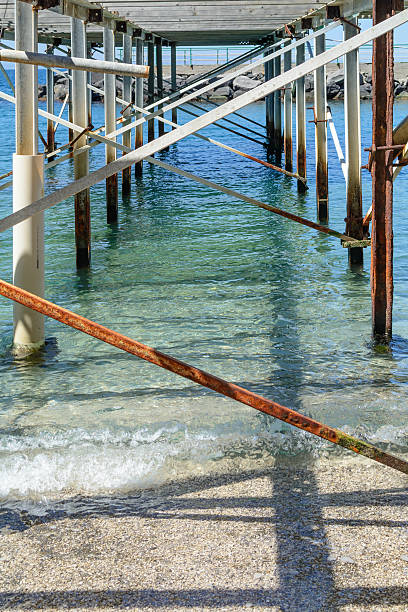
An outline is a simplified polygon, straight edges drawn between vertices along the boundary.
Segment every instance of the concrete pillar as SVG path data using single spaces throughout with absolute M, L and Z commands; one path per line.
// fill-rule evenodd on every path
M 38 118 L 37 69 L 31 65 L 15 64 L 16 124 L 16 153 L 13 157 L 13 211 L 20 210 L 42 196 L 43 190 L 43 156 L 38 154 Z M 44 297 L 44 221 L 43 212 L 13 227 L 13 283 L 18 286 L 39 296 Z M 44 344 L 44 319 L 42 315 L 19 304 L 13 303 L 14 331 L 14 344 L 17 349 L 28 352 L 34 350 Z M 38 39 L 37 32 L 38 14 L 30 4 L 16 0 L 15 5 L 15 50 L 29 50 L 38 52 Z
M 143 79 L 135 78 L 135 102 L 137 107 L 143 108 L 144 104 L 143 87 Z M 142 39 L 136 38 L 136 64 L 140 65 L 144 64 L 144 44 Z M 143 124 L 136 126 L 135 133 L 135 150 L 143 145 Z M 135 176 L 141 176 L 143 169 L 143 162 L 137 162 L 135 165 Z M 144 115 L 138 111 L 135 118 L 139 119 Z
M 156 38 L 156 56 L 157 78 L 157 98 L 160 99 L 164 98 L 163 91 L 163 75 L 162 52 L 162 42 L 161 38 Z M 164 124 L 162 121 L 158 121 L 158 134 L 160 138 L 164 133 Z M 157 106 L 157 111 L 163 108 L 162 104 Z
M 154 102 L 155 96 L 154 94 L 155 90 L 155 77 L 154 54 L 154 41 L 148 41 L 147 46 L 148 64 L 150 69 L 148 79 L 148 106 Z M 153 118 L 148 121 L 148 142 L 154 141 L 155 137 L 155 130 L 154 126 L 155 122 Z
M 105 123 L 106 135 L 116 130 L 116 98 L 115 75 L 111 74 L 104 74 L 104 95 Z M 116 174 L 106 179 L 107 218 L 107 223 L 116 223 L 118 219 L 118 182 Z M 114 31 L 111 27 L 105 26 L 103 32 L 104 56 L 105 61 L 114 61 L 115 57 L 115 50 Z M 106 164 L 110 163 L 116 159 L 116 150 L 114 146 L 106 145 L 105 152 Z
M 49 67 L 46 72 L 47 112 L 54 115 L 54 72 Z M 55 149 L 54 126 L 54 122 L 48 118 L 47 123 L 47 153 L 51 153 Z M 47 54 L 53 54 L 53 46 L 48 44 L 46 51 Z M 46 158 L 48 162 L 53 160 L 55 156 Z
M 76 262 L 77 268 L 87 268 L 90 264 L 91 250 L 90 195 L 89 188 L 75 195 L 75 229 L 76 251 Z M 72 94 L 73 122 L 85 129 L 88 125 L 87 72 L 74 70 L 72 76 Z M 87 54 L 86 35 L 85 23 L 78 18 L 71 18 L 71 42 L 72 56 L 85 58 Z M 74 173 L 75 181 L 87 175 L 89 171 L 89 161 L 88 150 L 74 157 Z M 83 135 L 72 144 L 74 151 L 86 145 L 87 141 L 87 135 Z M 74 132 L 74 139 L 81 133 Z
M 363 239 L 362 209 L 361 162 L 361 134 L 360 111 L 360 96 L 359 51 L 357 50 L 347 54 L 344 58 L 345 80 L 344 105 L 345 115 L 345 153 L 347 168 L 347 183 L 346 188 L 347 206 L 346 235 L 359 239 Z M 353 248 L 348 250 L 350 264 L 363 264 L 363 248 Z M 344 41 L 359 33 L 351 24 L 343 23 Z
M 296 138 L 297 160 L 297 173 L 302 177 L 306 178 L 306 120 L 305 97 L 305 81 L 304 76 L 296 80 Z M 296 66 L 305 62 L 305 45 L 303 44 L 296 47 Z M 305 191 L 305 184 L 301 181 L 297 181 L 298 191 L 303 192 Z
M 123 34 L 123 59 L 125 63 L 132 63 L 132 35 L 125 33 L 127 34 Z M 122 197 L 129 196 L 131 189 L 131 167 L 122 170 Z M 129 103 L 132 101 L 132 78 L 123 76 L 123 99 Z M 131 131 L 128 131 L 123 134 L 122 141 L 123 145 L 131 148 Z M 128 117 L 124 123 L 125 125 L 130 122 L 131 108 L 129 107 L 123 113 L 124 117 Z
M 285 169 L 291 172 L 293 171 L 292 133 L 292 87 L 290 83 L 285 87 L 284 98 L 284 145 L 285 165 Z M 292 55 L 291 51 L 287 51 L 284 55 L 284 70 L 285 72 L 291 69 L 292 65 Z M 290 45 L 292 41 L 286 41 L 285 46 Z
M 327 141 L 327 128 L 326 117 L 327 105 L 326 82 L 326 67 L 324 66 L 314 71 L 314 103 L 316 120 L 315 131 L 316 173 L 317 216 L 319 221 L 324 222 L 328 221 L 328 164 Z M 315 38 L 315 55 L 325 52 L 325 35 L 323 34 Z
M 171 42 L 171 84 L 172 92 L 175 92 L 177 89 L 177 47 L 175 42 Z M 172 122 L 177 123 L 177 108 L 172 108 Z M 175 127 L 171 128 L 175 130 Z

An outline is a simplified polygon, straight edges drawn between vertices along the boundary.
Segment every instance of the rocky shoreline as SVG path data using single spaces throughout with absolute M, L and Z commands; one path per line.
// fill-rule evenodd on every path
M 264 72 L 256 69 L 250 70 L 245 74 L 234 78 L 218 87 L 200 97 L 209 100 L 224 101 L 232 99 L 254 88 L 264 81 Z M 327 86 L 327 100 L 339 100 L 344 98 L 344 70 L 342 66 L 332 64 L 328 67 Z M 396 65 L 394 94 L 397 99 L 408 99 L 408 70 L 404 64 Z M 372 98 L 372 84 L 371 65 L 363 63 L 360 67 L 360 98 L 364 100 Z M 177 80 L 177 86 L 181 88 L 189 84 L 210 67 L 204 66 L 192 68 L 183 66 L 178 69 Z M 63 102 L 68 92 L 68 78 L 56 74 L 54 82 L 54 99 Z M 306 96 L 309 100 L 313 98 L 314 84 L 313 74 L 305 76 L 305 86 Z M 92 74 L 92 84 L 99 89 L 103 89 L 103 74 Z M 116 80 L 116 93 L 117 97 L 122 97 L 122 80 L 119 76 Z M 40 100 L 44 100 L 46 96 L 46 85 L 40 85 L 38 89 L 38 96 Z M 103 95 L 92 91 L 92 102 L 103 102 Z M 163 89 L 165 96 L 170 92 L 170 83 L 165 79 Z M 144 101 L 147 102 L 147 81 L 144 81 Z

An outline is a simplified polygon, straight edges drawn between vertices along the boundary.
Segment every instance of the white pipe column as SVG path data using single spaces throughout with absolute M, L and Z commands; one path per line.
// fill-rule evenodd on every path
M 281 90 L 277 89 L 274 93 L 274 101 L 273 105 L 274 107 L 274 147 L 276 151 L 280 156 L 282 147 L 282 122 L 281 115 L 282 117 L 281 100 Z M 279 56 L 274 59 L 274 76 L 277 76 L 281 74 L 281 56 Z M 279 46 L 275 49 L 278 50 Z
M 132 63 L 132 35 L 126 32 L 123 36 L 123 61 L 128 64 Z M 131 167 L 122 170 L 122 197 L 130 196 L 131 188 Z M 126 102 L 130 104 L 132 100 L 132 80 L 130 76 L 123 76 L 123 93 L 122 97 Z M 131 147 L 131 131 L 129 130 L 123 134 L 122 140 L 122 144 L 130 149 Z M 125 125 L 130 123 L 131 108 L 129 107 L 124 110 L 123 115 L 125 119 L 124 124 Z
M 172 93 L 177 90 L 177 47 L 175 42 L 171 42 L 170 46 L 171 48 L 171 83 Z M 177 124 L 177 110 L 175 107 L 172 111 L 172 122 Z M 174 125 L 172 129 L 176 129 Z
M 54 74 L 53 69 L 47 68 L 46 75 L 46 90 L 47 112 L 54 115 Z M 52 120 L 47 120 L 47 153 L 51 152 L 55 149 L 54 142 L 55 144 L 54 131 L 54 124 Z M 48 44 L 46 51 L 49 55 L 53 53 L 53 46 Z M 55 157 L 48 157 L 47 160 L 48 162 L 52 161 Z
M 297 160 L 297 172 L 301 177 L 306 178 L 306 121 L 305 98 L 305 78 L 302 77 L 296 80 L 296 138 Z M 296 65 L 302 65 L 305 61 L 305 45 L 303 44 L 296 47 Z M 305 191 L 305 184 L 301 181 L 297 181 L 298 191 L 303 192 Z
M 327 141 L 327 128 L 326 115 L 327 105 L 326 82 L 326 67 L 323 66 L 314 71 L 314 92 L 315 118 L 316 122 L 315 127 L 316 172 L 316 187 L 318 220 L 324 222 L 328 220 L 328 164 Z M 316 56 L 325 51 L 325 33 L 315 39 L 315 54 Z
M 17 211 L 29 205 L 43 195 L 43 155 L 38 155 L 38 116 L 37 69 L 32 66 L 15 64 L 16 125 L 16 152 L 13 157 L 13 173 L 17 179 L 13 181 L 13 212 Z M 44 213 L 38 213 L 29 219 L 13 227 L 13 283 L 18 286 L 41 297 L 44 297 Z M 42 315 L 19 304 L 13 304 L 14 323 L 14 346 L 25 351 L 34 350 L 44 344 L 44 319 Z M 30 4 L 16 0 L 15 5 L 15 48 L 37 51 L 37 28 L 38 18 L 37 13 Z
M 105 132 L 107 134 L 115 131 L 116 127 L 116 120 L 115 116 L 116 106 L 116 98 L 115 75 L 111 74 L 105 74 L 104 79 L 104 84 Z M 118 190 L 117 173 L 106 179 L 107 220 L 108 223 L 116 223 L 118 218 Z M 104 60 L 113 62 L 115 57 L 115 43 L 114 39 L 115 35 L 114 30 L 106 25 L 103 30 Z M 106 164 L 115 161 L 116 157 L 116 147 L 106 144 L 105 153 Z M 115 24 L 111 24 L 113 28 Z
M 293 171 L 292 133 L 292 85 L 290 84 L 285 86 L 284 93 L 284 145 L 285 165 L 285 169 L 291 172 Z M 284 70 L 285 72 L 291 69 L 292 65 L 292 55 L 291 51 L 287 51 L 284 55 Z M 286 41 L 285 46 L 291 45 L 291 41 Z
M 344 55 L 345 81 L 344 105 L 345 109 L 345 132 L 347 177 L 346 181 L 347 213 L 346 230 L 347 234 L 358 239 L 363 239 L 362 212 L 361 160 L 360 93 L 359 51 L 356 50 Z M 359 264 L 363 262 L 363 248 L 353 248 L 348 250 L 350 264 Z M 344 41 L 358 34 L 358 30 L 350 24 L 343 23 Z M 354 19 L 356 25 L 358 20 Z
M 75 195 L 75 224 L 76 258 L 77 268 L 84 268 L 90 265 L 91 226 L 90 221 L 90 193 L 87 189 Z M 73 113 L 73 123 L 85 129 L 88 125 L 88 107 L 87 84 L 87 75 L 85 71 L 76 71 L 72 72 L 72 89 L 73 99 L 72 103 Z M 85 58 L 87 51 L 85 23 L 78 18 L 71 18 L 71 52 L 73 57 Z M 88 150 L 74 156 L 74 175 L 76 180 L 88 175 L 89 169 L 89 161 Z M 77 139 L 72 146 L 74 151 L 86 145 L 87 141 L 86 133 Z M 74 139 L 78 137 L 81 132 L 74 132 Z
M 143 108 L 144 104 L 144 100 L 143 83 L 142 79 L 135 79 L 135 103 L 138 108 Z M 140 38 L 136 38 L 136 63 L 140 65 L 144 64 L 144 41 Z M 135 127 L 135 150 L 143 145 L 143 123 Z M 143 171 L 143 162 L 137 162 L 135 165 L 135 176 L 141 176 Z M 143 113 L 137 111 L 136 115 L 136 119 L 140 119 L 143 117 Z

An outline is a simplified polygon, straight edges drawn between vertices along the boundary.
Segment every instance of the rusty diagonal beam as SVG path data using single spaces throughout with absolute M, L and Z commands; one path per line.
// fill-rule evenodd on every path
M 102 341 L 201 385 L 296 427 L 404 473 L 408 475 L 408 463 L 402 459 L 392 455 L 366 442 L 349 435 L 342 431 L 323 424 L 313 419 L 265 398 L 246 389 L 224 380 L 114 331 L 2 280 L 0 280 L 0 294 L 8 298 Z

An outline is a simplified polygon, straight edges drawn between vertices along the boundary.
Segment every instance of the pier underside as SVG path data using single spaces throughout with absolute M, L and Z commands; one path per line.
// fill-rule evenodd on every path
M 13 185 L 13 213 L 0 221 L 0 232 L 13 228 L 13 285 L 0 280 L 0 293 L 14 301 L 14 344 L 18 350 L 33 351 L 44 343 L 43 314 L 148 361 L 331 442 L 408 474 L 408 463 L 369 444 L 112 331 L 44 300 L 44 212 L 74 196 L 75 208 L 75 250 L 78 269 L 92 267 L 92 237 L 90 215 L 93 185 L 106 182 L 106 222 L 113 227 L 118 221 L 119 185 L 125 198 L 132 194 L 132 166 L 140 177 L 144 161 L 259 208 L 342 241 L 346 265 L 357 271 L 362 262 L 364 248 L 371 247 L 372 320 L 374 341 L 385 346 L 392 338 L 393 255 L 392 203 L 393 183 L 408 154 L 406 145 L 393 143 L 393 31 L 408 21 L 408 9 L 398 0 L 338 2 L 242 2 L 238 0 L 191 2 L 121 0 L 97 3 L 80 0 L 39 0 L 35 2 L 16 0 L 14 8 L 0 4 L 0 24 L 2 28 L 1 61 L 17 63 L 13 96 L 0 91 L 0 97 L 16 106 L 16 151 L 12 172 L 22 180 L 9 179 L 1 188 Z M 314 80 L 313 118 L 316 146 L 316 221 L 300 216 L 153 157 L 189 135 L 284 175 L 294 181 L 300 194 L 308 188 L 306 126 L 305 78 L 312 73 Z M 373 179 L 371 236 L 368 217 L 363 212 L 361 180 L 360 86 L 358 49 L 373 42 L 373 133 L 368 166 Z M 181 87 L 177 83 L 176 52 L 179 44 L 199 45 L 228 44 L 255 45 L 237 58 L 196 77 Z M 328 127 L 334 140 L 346 185 L 345 226 L 337 230 L 328 225 L 330 217 L 329 186 L 330 173 L 327 151 Z M 344 108 L 346 132 L 344 155 L 326 98 L 326 65 L 344 58 L 345 84 Z M 221 104 L 208 101 L 207 93 L 247 74 L 249 67 L 263 69 L 265 79 Z M 202 129 L 216 124 L 221 132 L 237 133 L 263 146 L 267 159 L 261 159 L 201 133 Z M 73 158 L 73 181 L 43 196 L 44 171 Z M 63 69 L 70 84 L 65 101 L 69 109 L 68 118 L 54 113 L 54 77 Z M 47 110 L 37 109 L 37 66 L 47 67 Z M 96 129 L 92 124 L 92 90 L 104 96 L 105 125 Z M 265 99 L 266 125 L 245 119 L 246 106 Z M 105 148 L 105 165 L 98 169 L 89 169 L 89 150 L 101 143 Z M 163 48 L 170 48 L 171 87 L 166 94 L 163 75 Z M 326 35 L 341 26 L 344 40 L 328 49 Z M 179 126 L 177 111 L 189 102 L 191 121 Z M 67 129 L 65 143 L 55 149 L 55 130 L 58 125 Z M 292 158 L 292 106 L 295 102 L 296 164 Z M 38 133 L 38 115 L 48 119 L 47 139 Z M 103 73 L 103 88 L 91 84 L 90 73 Z M 358 18 L 372 18 L 373 27 L 360 32 Z M 121 96 L 116 89 L 115 74 L 122 78 Z M 38 43 L 47 43 L 46 53 L 38 53 Z M 147 142 L 143 142 L 143 125 L 147 121 Z M 94 57 L 98 46 L 103 46 L 103 56 Z M 116 103 L 123 109 L 117 117 Z M 39 137 L 45 146 L 40 153 Z M 148 81 L 144 97 L 143 80 Z M 15 39 L 14 48 L 6 42 Z M 116 56 L 120 46 L 122 59 Z

